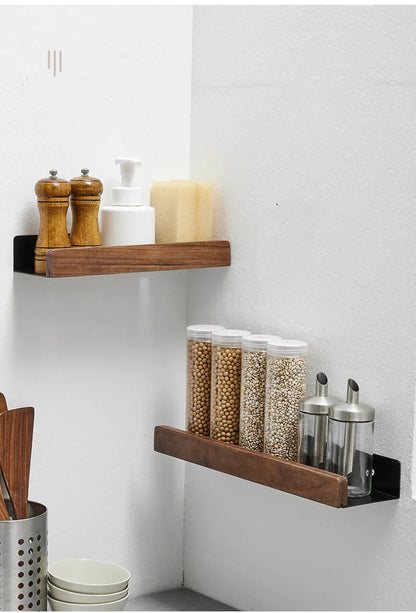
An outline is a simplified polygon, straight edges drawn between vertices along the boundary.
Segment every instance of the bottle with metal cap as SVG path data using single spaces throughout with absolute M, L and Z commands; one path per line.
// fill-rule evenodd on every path
M 46 274 L 46 250 L 53 248 L 63 248 L 71 246 L 66 223 L 66 217 L 69 204 L 69 196 L 71 191 L 71 187 L 69 182 L 63 179 L 57 178 L 58 170 L 50 170 L 50 176 L 37 182 L 34 189 L 38 199 L 38 206 L 40 217 L 40 226 L 34 252 L 34 269 L 36 274 Z
M 70 237 L 72 246 L 98 246 L 102 244 L 98 223 L 98 215 L 100 203 L 100 197 L 103 191 L 103 186 L 100 180 L 89 176 L 89 170 L 84 167 L 81 171 L 81 176 L 73 178 L 70 182 L 71 188 L 71 195 L 70 200 L 72 215 L 72 225 Z
M 359 402 L 359 386 L 353 379 L 349 379 L 347 387 L 347 398 L 345 403 L 336 404 L 330 408 L 329 415 L 327 456 L 326 467 L 328 471 L 347 476 L 348 481 L 348 497 L 359 497 L 368 495 L 371 491 L 373 456 L 373 445 L 375 412 L 374 408 Z
M 300 402 L 299 425 L 299 443 L 298 462 L 321 469 L 325 469 L 328 422 L 328 415 L 331 406 L 341 401 L 336 398 L 328 395 L 328 380 L 325 373 L 319 372 L 316 376 L 315 395 L 303 398 Z

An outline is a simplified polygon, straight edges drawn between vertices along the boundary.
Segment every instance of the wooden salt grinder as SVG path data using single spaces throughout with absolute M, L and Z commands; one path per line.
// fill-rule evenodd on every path
M 71 246 L 66 224 L 66 216 L 69 203 L 69 196 L 71 189 L 69 182 L 63 179 L 57 178 L 57 170 L 51 170 L 49 178 L 39 180 L 35 186 L 35 190 L 38 200 L 38 205 L 40 217 L 40 226 L 34 252 L 35 253 L 34 268 L 36 274 L 46 274 L 46 250 L 53 248 L 62 247 L 62 248 Z
M 100 203 L 100 197 L 103 191 L 103 186 L 100 180 L 89 176 L 89 169 L 81 169 L 82 176 L 71 179 L 70 183 L 71 187 L 71 196 L 70 200 L 72 213 L 72 226 L 70 238 L 72 246 L 97 246 L 102 244 L 98 223 L 98 215 Z

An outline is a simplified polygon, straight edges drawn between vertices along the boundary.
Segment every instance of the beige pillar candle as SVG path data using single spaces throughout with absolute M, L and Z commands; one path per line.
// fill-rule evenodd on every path
M 196 208 L 195 241 L 207 241 L 212 239 L 213 216 L 214 202 L 214 193 L 213 184 L 206 182 L 196 182 Z
M 155 209 L 156 243 L 199 241 L 211 240 L 212 236 L 213 206 L 213 187 L 211 183 L 182 180 L 175 180 L 166 182 L 155 182 L 152 187 L 151 204 Z
M 179 181 L 159 182 L 154 182 L 152 188 L 151 203 L 155 210 L 155 224 L 156 243 L 179 242 L 195 241 L 195 185 L 189 181 Z

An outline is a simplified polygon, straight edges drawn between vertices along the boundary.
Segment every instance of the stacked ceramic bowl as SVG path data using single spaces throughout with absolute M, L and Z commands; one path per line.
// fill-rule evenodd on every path
M 57 562 L 49 566 L 48 573 L 48 598 L 51 611 L 123 611 L 128 598 L 130 574 L 128 570 L 120 566 L 100 561 L 85 559 L 70 559 Z

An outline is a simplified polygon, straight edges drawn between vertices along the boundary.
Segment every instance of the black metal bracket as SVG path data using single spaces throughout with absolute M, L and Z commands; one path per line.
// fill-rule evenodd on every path
M 372 481 L 372 492 L 367 496 L 356 498 L 348 498 L 348 504 L 346 508 L 390 500 L 396 500 L 400 498 L 401 465 L 400 461 L 383 456 L 374 454 L 373 459 L 373 467 L 374 473 Z
M 14 272 L 17 272 L 29 274 L 34 274 L 34 250 L 37 238 L 37 235 L 22 235 L 14 237 L 13 246 L 13 268 Z

